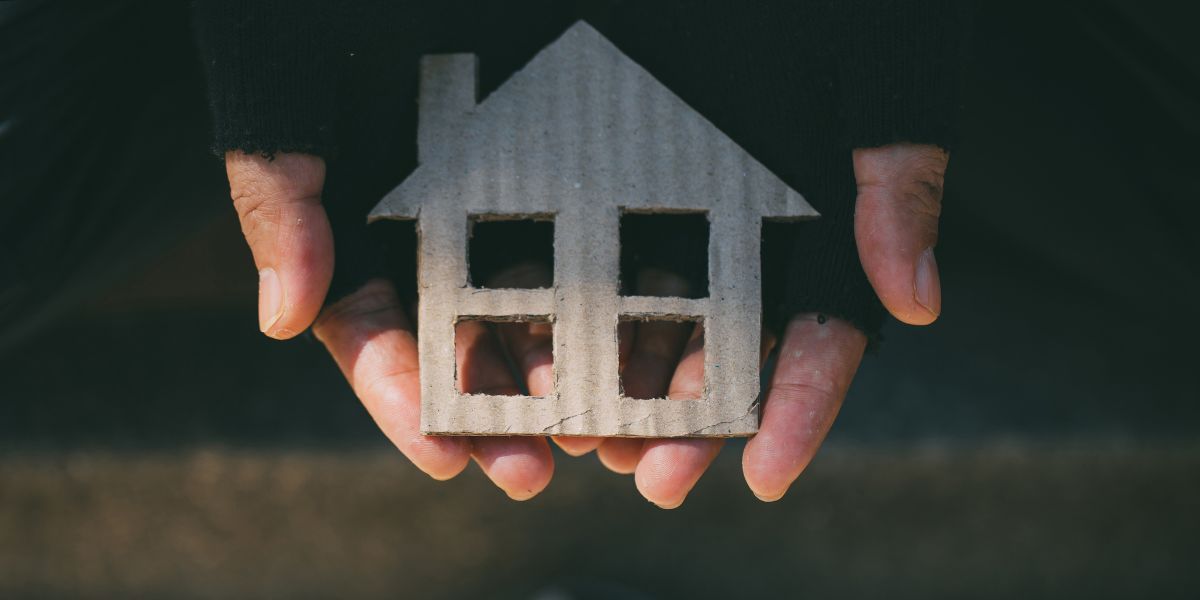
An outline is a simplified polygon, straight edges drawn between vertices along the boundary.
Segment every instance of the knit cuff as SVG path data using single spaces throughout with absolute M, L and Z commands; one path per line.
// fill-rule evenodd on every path
M 848 321 L 874 341 L 878 339 L 886 313 L 869 282 L 861 264 L 854 236 L 854 189 L 852 172 L 847 168 L 831 170 L 828 178 L 807 190 L 806 195 L 822 214 L 820 219 L 798 223 L 763 223 L 763 291 L 764 325 L 781 334 L 791 318 L 801 313 L 818 313 Z
M 336 54 L 330 5 L 324 2 L 269 0 L 197 0 L 193 5 L 193 20 L 198 48 L 205 67 L 214 130 L 213 149 L 219 156 L 230 150 L 241 150 L 248 153 L 303 152 L 328 157 L 335 151 Z
M 960 107 L 960 78 L 964 63 L 966 40 L 970 25 L 970 3 L 950 1 L 870 0 L 850 0 L 836 4 L 836 18 L 842 21 L 837 30 L 849 33 L 835 42 L 842 47 L 836 54 L 839 95 L 843 115 L 845 143 L 851 148 L 880 146 L 900 142 L 929 143 L 948 149 L 954 144 L 955 125 Z

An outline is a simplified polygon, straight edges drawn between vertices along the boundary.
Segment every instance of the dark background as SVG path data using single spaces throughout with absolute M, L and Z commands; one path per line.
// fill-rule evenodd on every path
M 939 253 L 946 311 L 933 327 L 918 329 L 889 324 L 880 354 L 867 358 L 823 451 L 785 499 L 769 506 L 754 499 L 741 480 L 738 442 L 731 443 L 680 510 L 661 512 L 638 497 L 631 479 L 604 471 L 593 455 L 574 460 L 559 454 L 556 477 L 547 491 L 526 504 L 508 502 L 474 467 L 451 483 L 431 482 L 388 446 L 315 341 L 273 342 L 256 333 L 254 270 L 223 187 L 219 162 L 193 175 L 182 189 L 143 190 L 171 202 L 188 195 L 212 205 L 138 259 L 107 269 L 85 295 L 0 356 L 0 595 L 531 597 L 899 596 L 1194 597 L 1200 583 L 1200 386 L 1196 379 L 1200 329 L 1193 310 L 1200 295 L 1200 176 L 1200 48 L 1196 10 L 1128 2 L 1071 4 L 997 3 L 979 5 L 961 143 L 951 160 Z

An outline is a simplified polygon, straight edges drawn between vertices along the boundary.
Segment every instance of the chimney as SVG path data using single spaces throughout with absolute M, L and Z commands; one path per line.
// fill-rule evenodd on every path
M 420 81 L 418 107 L 418 161 L 423 164 L 434 158 L 445 146 L 446 137 L 453 135 L 466 116 L 476 106 L 477 90 L 477 57 L 473 54 L 443 54 L 422 56 L 420 64 Z

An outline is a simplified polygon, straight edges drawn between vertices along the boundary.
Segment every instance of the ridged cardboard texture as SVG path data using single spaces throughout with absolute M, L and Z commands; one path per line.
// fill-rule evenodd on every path
M 761 324 L 760 237 L 764 218 L 817 218 L 817 212 L 801 197 L 591 27 L 579 21 L 480 104 L 476 104 L 476 61 L 473 55 L 438 55 L 423 58 L 419 105 L 419 167 L 373 209 L 371 219 L 418 220 L 419 347 L 422 397 L 421 428 L 426 434 L 635 436 L 639 437 L 738 436 L 756 433 L 759 419 L 759 348 Z M 710 221 L 708 297 L 698 299 L 620 296 L 619 291 L 619 222 L 621 213 L 703 212 Z M 555 394 L 541 397 L 460 394 L 455 385 L 454 328 L 458 321 L 471 318 L 508 319 L 527 317 L 543 318 L 553 324 Z M 705 386 L 700 400 L 624 398 L 619 387 L 617 325 L 622 316 L 699 320 L 705 328 Z M 530 217 L 551 219 L 555 228 L 553 287 L 542 289 L 481 289 L 470 285 L 466 259 L 471 219 Z

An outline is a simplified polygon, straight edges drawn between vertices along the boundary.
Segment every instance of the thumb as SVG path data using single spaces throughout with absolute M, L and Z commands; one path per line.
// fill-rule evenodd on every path
M 258 309 L 260 329 L 271 338 L 288 339 L 309 327 L 322 306 L 333 272 L 333 241 L 329 222 L 321 203 L 321 194 L 325 176 L 325 165 L 322 159 L 311 155 L 282 153 L 270 158 L 231 150 L 225 158 L 232 199 L 259 273 L 259 301 Z
M 880 299 L 889 312 L 902 322 L 915 325 L 926 325 L 936 320 L 941 310 L 941 291 L 934 251 L 937 239 L 945 172 L 949 156 L 943 149 L 932 145 L 895 144 L 877 148 L 860 148 L 853 151 L 853 163 L 858 191 L 855 216 L 855 234 L 861 261 L 868 278 Z

